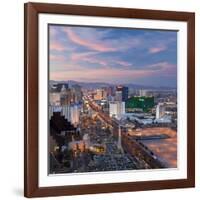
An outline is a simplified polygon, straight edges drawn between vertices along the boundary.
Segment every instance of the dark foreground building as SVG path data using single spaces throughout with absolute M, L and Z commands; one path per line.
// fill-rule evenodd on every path
M 120 86 L 122 85 L 116 87 L 116 91 L 120 91 L 122 94 L 122 101 L 125 101 L 123 102 L 127 101 L 128 97 L 128 87 L 124 86 Z
M 72 154 L 68 148 L 68 144 L 72 141 L 72 137 L 73 138 L 77 140 L 81 138 L 80 137 L 79 133 L 73 125 L 66 119 L 62 116 L 60 112 L 54 112 L 52 118 L 51 116 L 50 125 L 49 146 L 49 172 L 52 173 L 63 173 L 68 172 L 71 168 L 71 163 L 72 158 L 71 156 Z

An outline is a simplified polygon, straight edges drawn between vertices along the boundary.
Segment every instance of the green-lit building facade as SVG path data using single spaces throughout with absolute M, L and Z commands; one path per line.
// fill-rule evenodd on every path
M 125 107 L 126 105 L 126 111 L 129 112 L 133 111 L 137 109 L 140 109 L 144 111 L 145 112 L 147 112 L 154 107 L 154 97 L 137 96 L 136 96 L 129 98 L 126 102 Z

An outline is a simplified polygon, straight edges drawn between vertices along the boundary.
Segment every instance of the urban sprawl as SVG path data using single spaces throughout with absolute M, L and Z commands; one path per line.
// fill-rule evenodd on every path
M 85 84 L 77 82 L 62 82 L 50 81 L 49 86 L 49 174 L 91 172 L 110 171 L 148 169 L 173 168 L 177 168 L 177 93 L 176 89 L 166 88 L 153 88 L 147 89 L 118 84 L 96 84 L 98 83 Z

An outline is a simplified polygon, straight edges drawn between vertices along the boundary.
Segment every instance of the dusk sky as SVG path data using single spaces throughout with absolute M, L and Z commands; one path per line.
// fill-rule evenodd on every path
M 177 33 L 174 31 L 167 31 L 135 29 L 88 27 L 49 25 L 49 38 L 50 80 L 60 80 L 64 81 L 71 80 L 85 82 L 102 82 L 118 84 L 125 84 L 130 83 L 143 85 L 176 87 L 177 79 Z

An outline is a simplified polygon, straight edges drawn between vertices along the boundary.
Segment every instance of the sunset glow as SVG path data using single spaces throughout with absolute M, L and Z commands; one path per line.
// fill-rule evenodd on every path
M 90 27 L 67 26 L 49 25 L 49 48 L 50 70 L 50 80 L 63 81 L 71 80 L 85 82 L 93 82 L 122 83 L 124 84 L 129 83 L 157 86 L 167 86 L 176 87 L 177 78 L 177 33 L 173 31 L 146 30 L 114 28 Z

